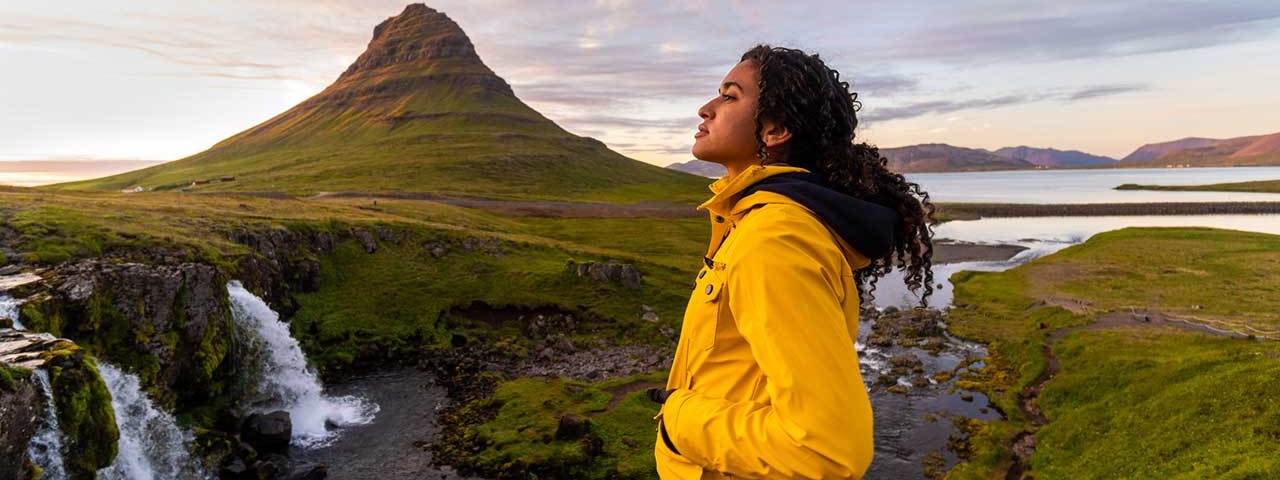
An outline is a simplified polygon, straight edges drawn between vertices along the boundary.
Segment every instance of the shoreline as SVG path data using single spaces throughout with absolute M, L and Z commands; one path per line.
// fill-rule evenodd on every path
M 1280 214 L 1280 202 L 1147 202 L 1143 203 L 1046 204 L 984 203 L 938 203 L 939 211 L 952 220 L 971 220 L 986 217 L 1036 217 L 1059 216 L 1122 216 L 1155 215 L 1270 214 Z

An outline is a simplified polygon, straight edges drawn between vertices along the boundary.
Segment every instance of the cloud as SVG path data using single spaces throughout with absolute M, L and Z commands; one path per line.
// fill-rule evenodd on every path
M 1067 97 L 1067 100 L 1072 101 L 1089 99 L 1128 93 L 1150 90 L 1150 86 L 1143 84 L 1120 84 L 1116 85 L 1105 85 L 1090 87 L 1078 90 Z
M 955 100 L 937 100 L 914 102 L 901 105 L 870 109 L 862 118 L 869 122 L 907 119 L 930 114 L 943 114 L 966 110 L 984 110 L 1037 102 L 1050 101 L 1071 102 L 1150 90 L 1151 86 L 1144 84 L 1106 84 L 1073 89 L 1054 89 L 1026 94 L 1010 94 L 987 98 L 974 98 Z

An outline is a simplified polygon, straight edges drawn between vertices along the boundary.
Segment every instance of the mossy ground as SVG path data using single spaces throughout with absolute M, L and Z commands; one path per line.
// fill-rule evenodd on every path
M 588 382 L 565 379 L 521 378 L 499 382 L 491 397 L 462 406 L 461 417 L 476 415 L 487 420 L 468 429 L 460 443 L 441 447 L 446 456 L 464 459 L 463 468 L 498 478 L 592 478 L 657 479 L 652 453 L 657 405 L 647 398 L 644 387 L 665 382 L 665 372 L 655 372 L 599 382 Z M 568 414 L 590 423 L 589 432 L 580 437 L 556 438 L 561 419 Z M 591 448 L 599 448 L 601 453 L 591 453 Z
M 116 457 L 119 434 L 111 404 L 111 396 L 98 371 L 95 361 L 85 351 L 70 343 L 64 343 L 63 347 L 47 352 L 49 376 L 60 428 L 63 434 L 65 453 L 64 461 L 71 479 L 95 479 L 97 470 L 110 465 Z
M 0 391 L 13 391 L 18 380 L 28 378 L 32 374 L 30 370 L 23 368 L 0 363 Z
M 1258 472 L 1275 470 L 1274 433 L 1266 425 L 1275 424 L 1280 407 L 1269 394 L 1280 371 L 1280 345 L 1220 337 L 1160 326 L 1085 329 L 1068 335 L 1052 347 L 1060 361 L 1060 373 L 1050 380 L 1038 403 L 1050 422 L 1036 434 L 1038 445 L 1030 460 L 1033 473 L 1039 478 L 1263 478 Z M 959 381 L 961 386 L 985 391 L 1008 419 L 988 423 L 968 422 L 970 459 L 953 469 L 947 478 L 1003 478 L 1012 458 L 1009 448 L 1012 437 L 1029 426 L 1016 398 L 1046 367 L 1042 349 L 1054 329 L 1091 323 L 1099 313 L 1135 307 L 1175 314 L 1192 312 L 1203 319 L 1273 327 L 1279 321 L 1280 295 L 1270 287 L 1280 280 L 1280 236 L 1200 228 L 1130 228 L 1096 235 L 1088 241 L 1005 272 L 961 272 L 952 277 L 957 293 L 948 320 L 954 334 L 989 344 L 991 356 L 979 375 Z M 1089 310 L 1076 314 L 1053 302 L 1085 301 Z

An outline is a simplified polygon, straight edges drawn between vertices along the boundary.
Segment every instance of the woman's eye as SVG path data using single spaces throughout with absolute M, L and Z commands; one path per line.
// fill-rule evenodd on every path
M 731 99 L 735 98 L 729 95 L 721 95 L 721 99 L 722 98 L 726 100 L 733 100 Z

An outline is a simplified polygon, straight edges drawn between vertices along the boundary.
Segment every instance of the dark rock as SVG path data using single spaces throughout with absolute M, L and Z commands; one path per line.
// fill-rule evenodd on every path
M 250 472 L 248 465 L 240 458 L 233 456 L 224 461 L 219 471 L 219 478 L 222 480 L 245 480 L 253 478 Z
M 28 376 L 9 375 L 11 383 L 5 385 L 0 378 L 0 478 L 27 478 L 31 475 L 26 463 L 28 447 L 43 417 L 45 405 L 43 395 L 35 381 Z
M 575 347 L 572 341 L 566 337 L 560 336 L 555 343 L 555 349 L 562 352 L 567 353 L 571 353 L 575 351 Z
M 55 268 L 44 292 L 29 298 L 18 319 L 33 330 L 57 331 L 63 336 L 91 347 L 99 357 L 140 374 L 142 384 L 155 386 L 153 400 L 167 410 L 178 410 L 203 404 L 209 399 L 226 393 L 236 368 L 231 353 L 234 349 L 234 329 L 226 287 L 227 277 L 214 266 L 196 263 L 153 265 L 91 259 L 65 263 Z
M 378 248 L 377 242 L 372 234 L 367 229 L 356 227 L 352 227 L 349 231 L 352 236 L 362 247 L 367 253 L 375 253 Z
M 272 453 L 253 463 L 253 468 L 258 479 L 274 479 L 279 478 L 285 475 L 290 471 L 288 458 L 281 454 L 277 453 Z
M 910 369 L 923 365 L 923 362 L 920 358 L 913 354 L 908 353 L 908 354 L 897 355 L 890 357 L 889 361 L 892 366 L 897 367 L 902 367 Z
M 575 414 L 570 413 L 560 417 L 557 429 L 554 436 L 555 440 L 573 440 L 581 438 L 591 431 L 591 422 L 587 419 Z
M 450 338 L 450 342 L 452 347 L 456 348 L 460 348 L 466 346 L 468 342 L 467 336 L 459 333 L 453 333 Z
M 581 440 L 581 445 L 583 453 L 589 457 L 596 457 L 602 455 L 604 452 L 604 442 L 599 436 L 594 433 L 588 432 Z
M 625 264 L 620 267 L 619 277 L 621 282 L 624 287 L 635 289 L 641 288 L 642 284 L 642 277 L 639 271 L 634 268 L 631 264 Z
M 287 451 L 292 431 L 290 414 L 285 411 L 276 411 L 271 413 L 261 414 L 252 414 L 246 419 L 241 431 L 241 438 L 247 443 L 254 447 L 258 452 L 271 453 L 283 453 Z
M 300 462 L 292 466 L 290 473 L 283 480 L 323 480 L 327 477 L 328 471 L 326 465 L 318 463 L 306 462 Z

